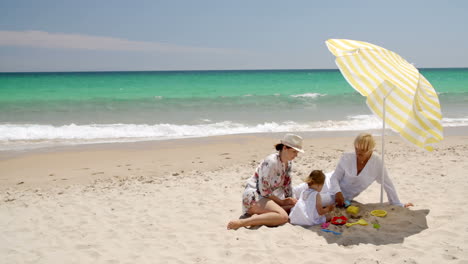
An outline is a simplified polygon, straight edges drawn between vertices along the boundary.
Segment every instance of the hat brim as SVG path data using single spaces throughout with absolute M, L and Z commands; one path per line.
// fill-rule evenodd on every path
M 295 148 L 297 147 L 287 146 L 290 147 L 302 153 L 304 153 L 304 150 L 303 149 Z
M 283 140 L 281 140 L 281 143 L 286 146 L 294 149 L 302 153 L 304 153 L 304 150 L 290 145 L 290 144 L 283 142 Z

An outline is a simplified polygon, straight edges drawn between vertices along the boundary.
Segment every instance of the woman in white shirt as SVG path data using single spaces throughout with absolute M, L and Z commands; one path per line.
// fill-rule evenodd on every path
M 356 197 L 375 181 L 381 184 L 382 174 L 382 168 L 383 164 L 381 158 L 374 152 L 375 142 L 371 134 L 363 133 L 356 137 L 354 142 L 355 152 L 344 153 L 331 177 L 327 180 L 328 186 L 327 190 L 322 190 L 335 197 L 336 206 L 343 206 L 346 200 L 350 201 Z M 390 204 L 408 207 L 413 205 L 412 203 L 402 204 L 399 199 L 397 193 L 393 184 L 389 177 L 386 169 L 384 169 L 384 188 Z

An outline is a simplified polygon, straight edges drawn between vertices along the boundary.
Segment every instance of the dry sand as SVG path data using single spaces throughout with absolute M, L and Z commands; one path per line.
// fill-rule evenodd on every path
M 380 185 L 373 184 L 357 198 L 355 204 L 361 208 L 360 215 L 351 222 L 363 217 L 369 222 L 368 226 L 330 226 L 331 230 L 340 231 L 341 235 L 323 232 L 317 226 L 306 228 L 289 224 L 274 228 L 262 227 L 226 230 L 227 221 L 241 216 L 241 196 L 245 180 L 250 177 L 261 159 L 274 151 L 273 146 L 283 134 L 259 134 L 119 144 L 108 144 L 60 148 L 20 153 L 4 153 L 0 155 L 0 262 L 5 263 L 287 263 L 468 263 L 468 212 L 466 204 L 468 196 L 468 136 L 448 136 L 432 153 L 417 149 L 397 137 L 386 137 L 385 163 L 402 202 L 411 202 L 416 205 L 410 209 L 378 204 L 380 197 Z M 293 183 L 298 184 L 312 169 L 333 170 L 343 152 L 352 150 L 353 137 L 309 137 L 305 135 L 305 152 L 294 161 Z M 388 215 L 382 219 L 368 213 L 375 208 L 388 210 Z M 381 229 L 374 229 L 372 223 L 380 223 Z M 333 212 L 337 215 L 344 213 L 340 208 Z

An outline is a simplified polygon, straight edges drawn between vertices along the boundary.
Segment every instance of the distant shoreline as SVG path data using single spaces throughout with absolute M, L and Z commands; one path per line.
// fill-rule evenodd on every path
M 142 73 L 155 73 L 159 72 L 164 73 L 186 73 L 191 72 L 195 73 L 200 72 L 251 72 L 274 71 L 280 72 L 293 71 L 334 71 L 338 72 L 340 70 L 336 68 L 328 68 L 324 69 L 222 69 L 212 70 L 208 69 L 200 70 L 110 70 L 88 71 L 24 71 L 20 72 L 8 71 L 0 71 L 0 74 L 52 74 L 85 73 Z M 466 67 L 439 67 L 419 68 L 417 69 L 423 71 L 430 70 L 454 70 L 452 69 L 468 70 L 468 66 Z
M 148 146 L 177 145 L 183 146 L 185 144 L 198 144 L 203 142 L 222 141 L 239 138 L 248 138 L 252 137 L 266 139 L 270 138 L 275 139 L 281 138 L 285 133 L 295 133 L 308 140 L 320 139 L 329 140 L 335 138 L 351 138 L 364 131 L 360 130 L 348 130 L 346 131 L 306 131 L 284 132 L 273 132 L 245 133 L 207 136 L 178 138 L 154 140 L 142 140 L 114 142 L 101 142 L 91 143 L 69 144 L 63 144 L 47 145 L 23 149 L 0 150 L 0 161 L 3 160 L 32 154 L 57 152 L 66 151 L 85 151 L 103 149 L 135 149 L 148 148 Z M 444 138 L 449 137 L 468 136 L 468 126 L 462 127 L 452 127 L 444 128 Z M 385 135 L 386 139 L 397 138 L 403 140 L 398 134 L 387 129 Z M 379 140 L 382 131 L 378 129 L 365 130 L 373 135 Z M 416 148 L 409 143 L 405 143 L 410 147 Z M 381 142 L 379 142 L 377 147 L 379 150 Z

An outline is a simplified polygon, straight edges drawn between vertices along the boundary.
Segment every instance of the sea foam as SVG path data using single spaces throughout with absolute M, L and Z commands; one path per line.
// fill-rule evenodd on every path
M 325 94 L 315 93 L 305 93 L 303 94 L 291 95 L 291 97 L 298 98 L 298 97 L 311 98 L 316 98 L 321 96 L 325 96 Z
M 35 146 L 39 143 L 50 144 L 83 144 L 109 142 L 121 142 L 151 140 L 157 140 L 237 134 L 250 133 L 291 132 L 338 131 L 360 131 L 373 130 L 382 128 L 382 121 L 374 115 L 356 115 L 348 116 L 346 120 L 330 120 L 298 123 L 293 121 L 279 122 L 267 122 L 251 125 L 228 121 L 212 123 L 206 123 L 210 120 L 206 120 L 201 124 L 194 125 L 158 124 L 151 125 L 147 124 L 96 124 L 82 125 L 72 124 L 60 126 L 32 124 L 0 124 L 0 150 L 16 149 L 20 144 L 22 149 L 30 146 Z M 468 117 L 463 118 L 443 118 L 443 127 L 468 126 Z

